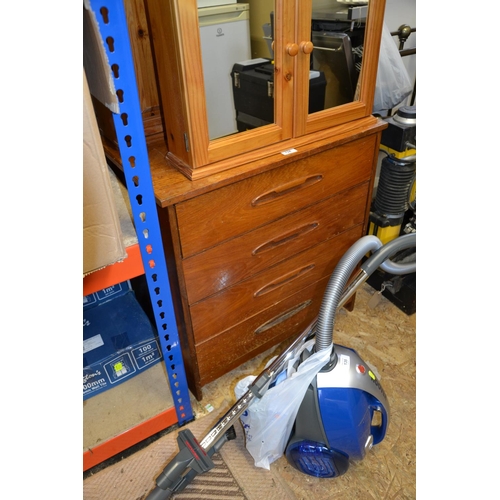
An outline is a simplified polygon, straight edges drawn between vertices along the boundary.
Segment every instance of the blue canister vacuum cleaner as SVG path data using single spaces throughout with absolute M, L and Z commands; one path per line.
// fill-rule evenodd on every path
M 397 263 L 390 259 L 400 252 L 416 247 L 416 233 L 401 236 L 383 245 L 378 237 L 371 235 L 362 237 L 342 257 L 329 280 L 317 318 L 291 345 L 248 385 L 247 390 L 199 443 L 188 428 L 178 433 L 179 451 L 156 479 L 156 486 L 145 500 L 164 500 L 181 491 L 198 475 L 214 467 L 211 457 L 228 441 L 236 437 L 234 423 L 252 408 L 252 403 L 258 404 L 270 388 L 279 389 L 278 381 L 291 361 L 298 357 L 299 369 L 308 357 L 329 349 L 328 360 L 313 377 L 294 415 L 293 427 L 286 441 L 284 452 L 290 464 L 303 473 L 320 478 L 334 478 L 347 472 L 350 460 L 362 460 L 370 448 L 384 440 L 390 419 L 390 410 L 386 395 L 375 374 L 354 350 L 332 342 L 336 311 L 346 303 L 360 286 L 379 268 L 396 276 L 416 272 L 416 262 Z M 305 343 L 314 338 L 313 352 L 303 348 Z M 370 257 L 360 264 L 370 252 Z

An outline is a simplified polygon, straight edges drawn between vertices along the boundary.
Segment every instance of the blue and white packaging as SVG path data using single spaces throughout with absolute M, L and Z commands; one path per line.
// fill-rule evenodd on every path
M 83 297 L 83 306 L 85 310 L 91 307 L 94 307 L 117 297 L 123 295 L 132 290 L 131 286 L 130 281 L 126 281 L 119 283 L 103 289 Z
M 129 379 L 160 361 L 162 356 L 157 337 L 156 330 L 138 302 L 129 284 L 125 282 L 126 286 L 114 291 L 107 289 L 102 294 L 96 293 L 83 309 L 83 400 L 103 392 Z

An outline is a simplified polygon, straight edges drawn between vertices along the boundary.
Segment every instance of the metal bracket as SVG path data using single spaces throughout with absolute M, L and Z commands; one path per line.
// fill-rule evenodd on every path
M 96 16 L 100 33 L 112 72 L 119 104 L 119 113 L 113 113 L 118 144 L 140 250 L 152 305 L 157 329 L 179 425 L 192 420 L 193 416 L 177 328 L 159 223 L 139 100 L 135 76 L 135 71 L 128 32 L 123 0 L 90 0 L 90 5 Z

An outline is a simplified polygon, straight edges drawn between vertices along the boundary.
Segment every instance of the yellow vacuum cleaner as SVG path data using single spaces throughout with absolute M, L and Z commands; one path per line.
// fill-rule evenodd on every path
M 397 110 L 395 115 L 386 119 L 388 127 L 382 134 L 380 149 L 386 153 L 386 157 L 381 161 L 379 180 L 370 215 L 370 222 L 368 233 L 377 236 L 384 244 L 407 232 L 411 232 L 412 228 L 407 224 L 402 231 L 402 226 L 408 211 L 416 212 L 416 106 L 404 106 Z
M 386 119 L 388 126 L 382 134 L 380 148 L 386 155 L 381 162 L 379 180 L 371 208 L 368 234 L 378 237 L 384 245 L 402 235 L 416 232 L 416 106 L 403 106 L 397 110 L 395 115 Z M 380 293 L 374 295 L 375 299 L 371 307 L 374 307 L 382 294 L 408 315 L 413 314 L 416 310 L 416 274 L 412 273 L 402 276 L 396 276 L 382 270 L 378 270 L 369 278 L 368 283 Z M 416 249 L 409 249 L 393 257 L 395 262 L 404 262 L 408 259 L 416 261 Z

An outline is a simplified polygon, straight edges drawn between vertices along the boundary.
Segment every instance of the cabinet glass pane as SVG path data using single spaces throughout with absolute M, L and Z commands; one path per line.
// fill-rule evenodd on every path
M 357 86 L 361 70 L 365 33 L 365 25 L 368 9 L 368 5 L 355 0 L 312 0 L 311 39 L 313 46 L 310 60 L 309 113 L 331 108 L 358 100 L 359 92 Z
M 217 5 L 199 8 L 198 13 L 204 82 L 209 134 L 209 140 L 225 137 L 241 132 L 274 123 L 274 74 L 272 40 L 274 0 L 249 0 L 245 2 L 227 0 L 222 4 L 220 0 L 212 2 Z

